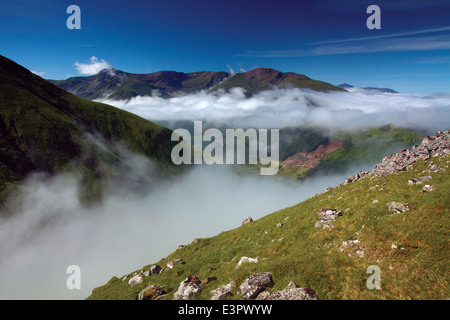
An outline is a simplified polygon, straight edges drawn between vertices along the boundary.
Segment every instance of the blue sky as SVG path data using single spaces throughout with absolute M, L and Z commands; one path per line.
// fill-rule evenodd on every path
M 360 86 L 390 87 L 400 92 L 430 94 L 441 92 L 450 93 L 450 2 L 446 0 L 427 1 L 333 0 L 298 1 L 289 0 L 267 1 L 240 0 L 124 1 L 98 1 L 0 0 L 0 53 L 48 79 L 61 79 L 80 75 L 74 63 L 89 64 L 92 56 L 120 70 L 135 73 L 147 73 L 165 70 L 188 72 L 203 71 L 229 71 L 229 66 L 236 72 L 261 67 L 269 67 L 285 72 L 290 71 L 305 74 L 313 78 L 336 84 L 345 82 Z M 66 27 L 67 7 L 73 3 L 81 8 L 81 30 L 70 30 Z M 381 30 L 366 28 L 367 6 L 377 4 L 381 10 Z

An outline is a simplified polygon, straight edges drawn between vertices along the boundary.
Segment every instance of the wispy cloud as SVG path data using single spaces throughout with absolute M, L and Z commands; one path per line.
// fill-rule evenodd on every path
M 407 51 L 416 51 L 435 50 L 450 49 L 450 26 L 436 28 L 419 30 L 415 31 L 391 34 L 369 37 L 365 37 L 335 40 L 310 44 L 300 49 L 275 50 L 269 51 L 247 51 L 237 55 L 240 56 L 274 58 L 284 58 L 308 56 L 333 55 L 378 52 Z M 432 33 L 444 33 L 442 34 L 428 35 Z
M 408 32 L 389 34 L 369 37 L 352 38 L 346 39 L 342 39 L 330 41 L 313 43 L 315 45 L 329 44 L 338 43 L 348 42 L 359 41 L 371 40 L 387 38 L 402 37 L 406 36 L 422 34 L 439 32 L 448 31 L 450 30 L 450 25 L 445 27 L 433 28 L 414 31 Z

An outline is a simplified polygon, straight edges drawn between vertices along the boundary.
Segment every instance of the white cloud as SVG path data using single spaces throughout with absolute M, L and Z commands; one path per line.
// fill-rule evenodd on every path
M 229 68 L 231 76 L 232 75 L 236 74 L 235 73 L 234 69 L 228 64 L 227 67 Z
M 77 60 L 74 65 L 79 73 L 79 74 L 86 75 L 94 75 L 101 71 L 101 70 L 106 69 L 111 70 L 112 66 L 107 62 L 103 59 L 99 60 L 96 56 L 92 56 L 89 63 L 79 63 Z
M 390 124 L 400 127 L 404 127 L 427 130 L 431 132 L 439 130 L 446 130 L 450 128 L 450 95 L 445 94 L 428 96 L 414 94 L 384 93 L 368 90 L 355 90 L 355 92 L 319 92 L 294 88 L 286 89 L 275 89 L 262 92 L 247 99 L 242 88 L 234 88 L 229 93 L 222 92 L 210 93 L 204 92 L 165 99 L 158 97 L 138 96 L 131 99 L 118 101 L 103 99 L 98 101 L 113 105 L 153 121 L 200 120 L 237 127 L 281 128 L 290 126 L 299 127 L 319 127 L 332 133 L 343 130 L 353 130 Z
M 44 71 L 39 72 L 37 71 L 31 70 L 32 73 L 42 77 L 43 75 L 44 77 L 45 73 Z
M 122 276 L 145 265 L 152 264 L 172 253 L 178 245 L 191 243 L 195 238 L 214 236 L 218 233 L 238 227 L 247 216 L 257 219 L 281 209 L 298 203 L 329 187 L 342 183 L 354 171 L 332 176 L 311 178 L 303 183 L 293 184 L 266 177 L 238 175 L 225 166 L 196 166 L 191 172 L 173 181 L 159 181 L 157 189 L 145 194 L 134 188 L 124 187 L 128 193 L 119 192 L 106 195 L 102 204 L 86 208 L 78 202 L 78 180 L 76 176 L 62 174 L 52 177 L 30 177 L 17 194 L 20 204 L 11 219 L 2 218 L 0 213 L 0 299 L 85 299 L 95 287 L 103 285 L 114 276 Z M 67 266 L 76 264 L 81 268 L 81 290 L 67 290 L 66 281 L 69 276 L 66 272 Z M 136 168 L 136 173 L 146 174 L 142 168 Z M 360 168 L 366 170 L 372 167 Z

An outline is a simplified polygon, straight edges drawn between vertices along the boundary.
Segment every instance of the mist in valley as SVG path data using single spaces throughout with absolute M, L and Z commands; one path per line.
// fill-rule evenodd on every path
M 150 188 L 142 188 L 124 181 L 119 189 L 116 185 L 108 189 L 100 204 L 85 207 L 79 200 L 80 174 L 65 172 L 53 176 L 31 175 L 23 182 L 14 197 L 19 200 L 10 216 L 0 215 L 0 299 L 85 299 L 95 287 L 103 285 L 113 276 L 122 276 L 145 265 L 152 264 L 172 253 L 178 245 L 191 243 L 195 238 L 208 237 L 240 226 L 242 221 L 249 216 L 255 219 L 296 204 L 343 182 L 345 178 L 360 171 L 372 169 L 379 158 L 352 168 L 345 172 L 314 176 L 299 182 L 289 181 L 280 177 L 239 174 L 228 165 L 192 165 L 191 169 L 174 179 L 156 180 L 155 175 L 149 179 Z M 137 97 L 127 101 L 101 100 L 156 122 L 175 123 L 179 121 L 203 120 L 209 123 L 228 127 L 283 128 L 287 127 L 316 128 L 331 136 L 343 130 L 356 130 L 390 124 L 432 132 L 448 129 L 450 122 L 450 95 L 423 96 L 404 94 L 353 92 L 349 93 L 322 93 L 296 89 L 274 89 L 246 99 L 242 89 L 236 88 L 227 93 L 200 93 L 165 99 L 154 97 Z M 131 168 L 126 174 L 136 177 L 147 176 L 150 168 L 155 168 L 149 160 L 130 153 L 126 159 Z M 71 265 L 78 265 L 81 270 L 81 289 L 68 290 L 66 268 Z

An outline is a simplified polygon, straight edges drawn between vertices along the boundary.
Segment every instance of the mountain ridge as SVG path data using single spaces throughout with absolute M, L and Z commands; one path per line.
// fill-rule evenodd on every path
M 72 77 L 65 80 L 49 80 L 49 81 L 70 92 L 83 98 L 91 100 L 105 98 L 120 100 L 127 99 L 137 96 L 158 96 L 167 98 L 181 94 L 195 93 L 203 90 L 214 91 L 222 89 L 227 91 L 235 87 L 241 87 L 245 89 L 248 96 L 261 91 L 270 89 L 275 86 L 303 88 L 320 91 L 342 91 L 346 90 L 322 81 L 314 80 L 304 75 L 291 72 L 284 73 L 270 68 L 257 68 L 247 72 L 233 74 L 221 71 L 203 71 L 186 73 L 173 71 L 161 71 L 145 74 L 134 74 L 110 68 L 101 71 L 95 75 L 84 77 Z

